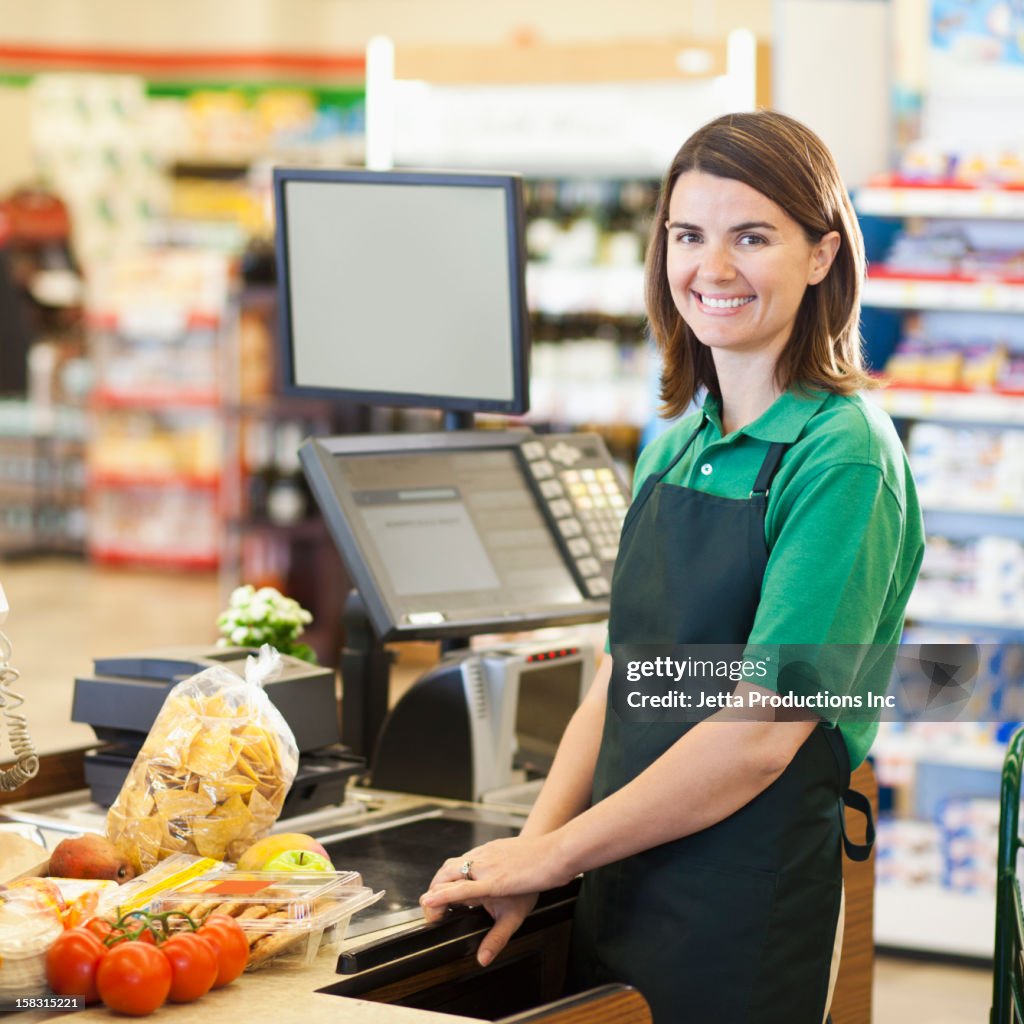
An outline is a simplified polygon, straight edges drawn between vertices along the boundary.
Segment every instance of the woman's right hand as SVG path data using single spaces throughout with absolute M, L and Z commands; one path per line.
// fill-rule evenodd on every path
M 481 942 L 477 952 L 477 959 L 481 966 L 487 966 L 498 955 L 532 910 L 536 904 L 539 893 L 484 898 L 479 905 L 484 907 L 494 920 L 494 925 Z M 425 919 L 431 923 L 444 919 L 449 909 L 448 905 L 432 906 L 424 903 L 421 896 L 421 903 Z
M 483 968 L 491 963 L 504 948 L 525 919 L 533 909 L 538 899 L 538 893 L 485 899 L 482 904 L 494 920 L 494 924 L 482 941 L 477 951 L 477 961 Z

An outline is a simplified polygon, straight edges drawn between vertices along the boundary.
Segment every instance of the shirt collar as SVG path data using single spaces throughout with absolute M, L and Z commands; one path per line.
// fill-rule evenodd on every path
M 769 408 L 754 421 L 736 432 L 767 442 L 793 443 L 798 439 L 810 418 L 819 410 L 829 396 L 829 392 L 795 387 L 781 394 Z M 721 437 L 724 433 L 721 421 L 720 401 L 708 395 L 703 406 L 704 415 L 716 428 Z

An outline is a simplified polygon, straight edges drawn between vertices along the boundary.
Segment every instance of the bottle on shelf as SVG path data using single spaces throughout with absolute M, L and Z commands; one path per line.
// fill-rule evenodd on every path
M 274 462 L 276 476 L 268 489 L 266 500 L 267 515 L 271 522 L 280 526 L 293 526 L 304 519 L 309 509 L 309 496 L 298 453 L 304 434 L 300 423 L 287 421 L 277 425 L 274 442 Z

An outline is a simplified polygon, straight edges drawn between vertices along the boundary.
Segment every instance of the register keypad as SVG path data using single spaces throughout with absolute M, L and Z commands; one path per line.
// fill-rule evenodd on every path
M 589 597 L 602 597 L 609 593 L 612 567 L 617 553 L 619 535 L 628 504 L 628 494 L 620 483 L 602 440 L 595 435 L 548 435 L 525 442 L 521 448 L 549 515 L 555 524 Z

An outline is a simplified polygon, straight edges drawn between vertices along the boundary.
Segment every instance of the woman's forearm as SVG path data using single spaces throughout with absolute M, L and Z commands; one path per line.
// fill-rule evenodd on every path
M 560 742 L 551 770 L 522 830 L 523 836 L 534 836 L 548 833 L 563 826 L 589 806 L 594 773 L 604 725 L 605 703 L 612 662 L 607 654 L 601 662 L 590 690 L 570 721 Z
M 777 779 L 814 727 L 812 722 L 725 721 L 712 719 L 691 729 L 683 738 L 628 784 L 562 826 L 557 837 L 558 858 L 568 876 L 600 866 L 717 824 L 750 801 Z

